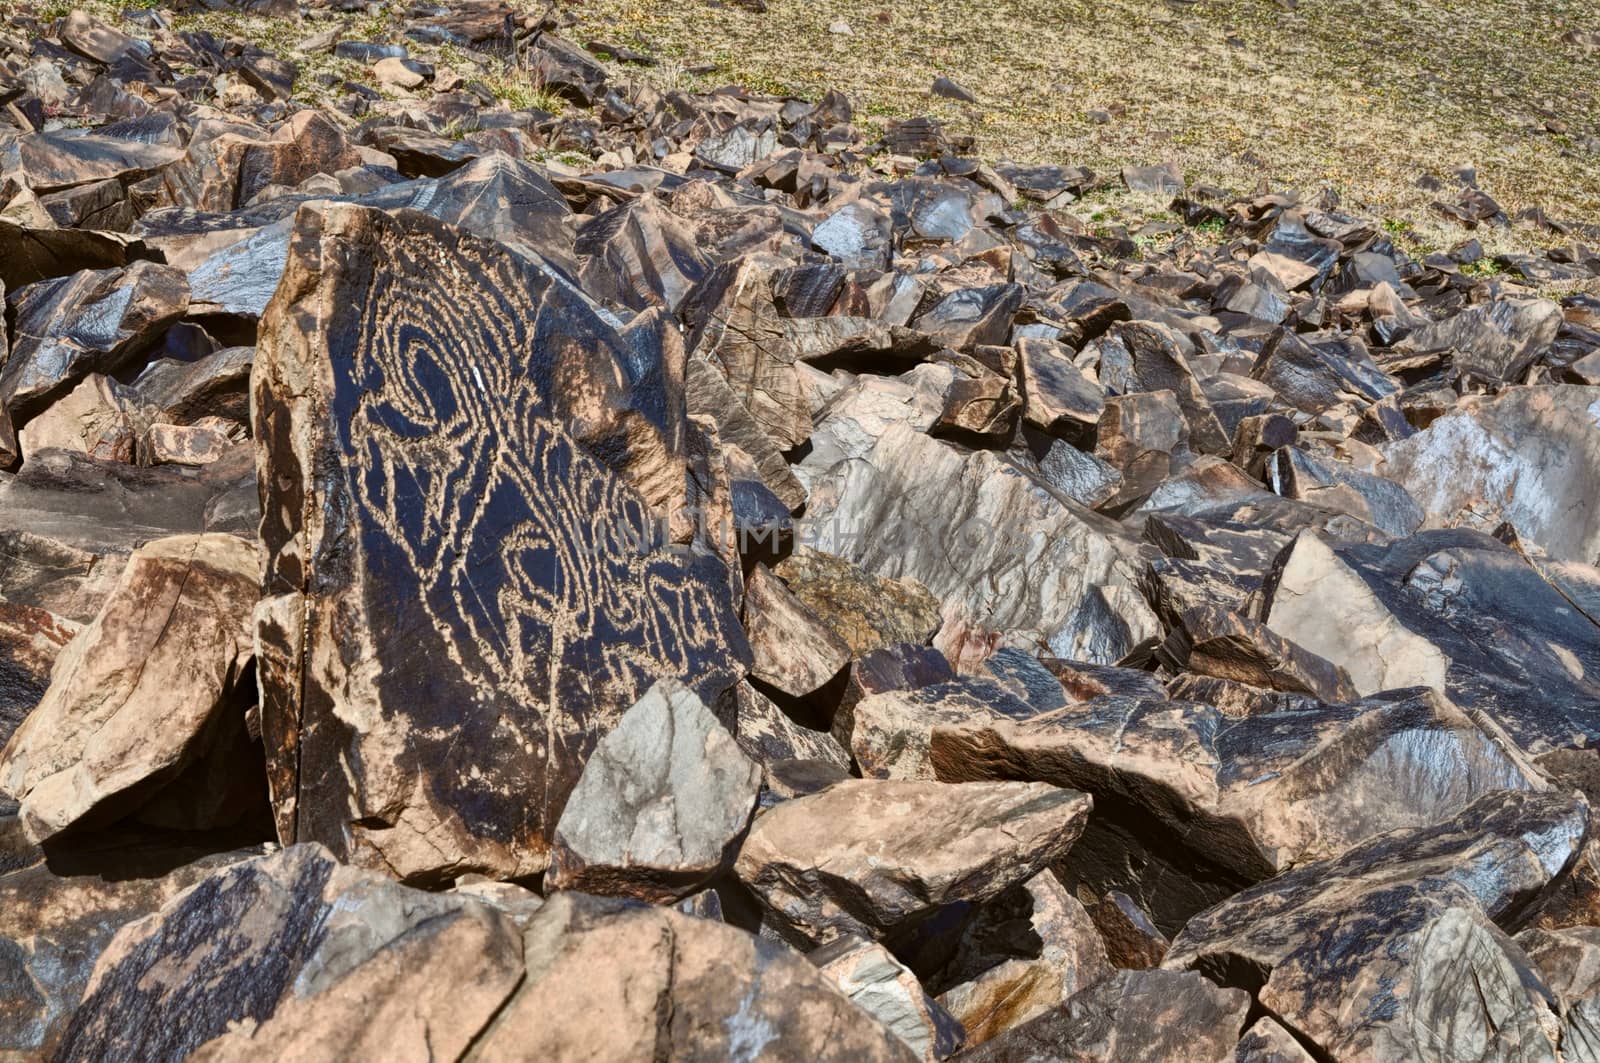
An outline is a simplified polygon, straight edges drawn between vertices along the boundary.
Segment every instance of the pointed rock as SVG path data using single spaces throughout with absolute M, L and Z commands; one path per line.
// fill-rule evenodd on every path
M 672 680 L 662 680 L 650 689 L 595 746 L 555 829 L 548 887 L 666 902 L 694 891 L 730 861 L 733 842 L 746 827 L 760 786 L 761 770 L 744 755 L 721 724 L 693 692 Z

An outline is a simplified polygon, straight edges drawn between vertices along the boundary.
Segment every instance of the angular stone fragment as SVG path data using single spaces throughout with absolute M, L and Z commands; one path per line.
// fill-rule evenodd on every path
M 802 444 L 810 436 L 811 420 L 795 366 L 799 353 L 790 337 L 788 320 L 778 317 L 772 294 L 772 277 L 779 264 L 774 260 L 750 257 L 725 264 L 711 271 L 682 306 L 683 314 L 697 323 L 688 340 L 690 356 L 710 360 L 723 372 L 734 392 L 760 426 L 783 450 Z
M 10 602 L 39 606 L 74 621 L 87 622 L 95 616 L 132 550 L 140 543 L 164 536 L 222 531 L 253 537 L 260 518 L 250 454 L 241 452 L 204 469 L 141 469 L 61 450 L 46 449 L 31 457 L 14 477 L 0 483 L 0 592 Z
M 1451 351 L 1458 368 L 1488 381 L 1516 382 L 1530 365 L 1547 352 L 1562 322 L 1561 307 L 1547 299 L 1504 298 L 1468 308 L 1415 331 L 1395 345 L 1398 352 L 1413 353 Z
M 219 871 L 165 904 L 159 912 L 123 927 L 100 956 L 83 999 L 56 1051 L 60 1060 L 119 1058 L 177 1059 L 238 1060 L 281 1057 L 292 1048 L 319 1060 L 354 1054 L 391 1056 L 403 1046 L 426 1045 L 442 1058 L 458 1058 L 523 978 L 522 941 L 510 920 L 469 896 L 415 891 L 373 873 L 339 865 L 321 846 L 299 845 Z M 146 1021 L 126 1022 L 132 1008 Z
M 184 314 L 189 302 L 189 289 L 182 272 L 149 262 L 138 262 L 123 270 L 83 271 L 61 279 L 40 282 L 12 293 L 10 303 L 16 315 L 16 329 L 10 357 L 0 373 L 0 400 L 12 414 L 34 412 L 40 405 L 67 391 L 89 373 L 113 373 L 157 340 L 166 328 Z
M 181 157 L 184 150 L 169 145 L 142 142 L 115 137 L 61 130 L 32 133 L 10 139 L 0 147 L 0 178 L 16 174 L 33 193 L 41 194 L 112 178 L 130 183 L 157 171 Z
M 1470 396 L 1415 436 L 1385 445 L 1383 475 L 1402 485 L 1425 511 L 1448 523 L 1491 528 L 1503 518 L 1556 559 L 1594 564 L 1600 559 L 1600 510 L 1589 482 L 1600 455 L 1599 388 L 1570 386 L 1509 388 L 1495 396 Z
M 1515 940 L 1535 966 L 1544 983 L 1554 994 L 1557 1014 L 1561 1017 L 1560 1046 L 1564 1059 L 1595 1058 L 1600 1052 L 1600 927 L 1585 926 L 1557 931 L 1530 929 L 1516 935 Z
M 760 477 L 760 481 L 792 512 L 805 504 L 806 490 L 790 469 L 780 449 L 735 394 L 723 374 L 705 360 L 696 358 L 687 362 L 685 378 L 686 409 L 689 415 L 708 417 L 716 426 L 719 438 L 724 446 L 741 450 L 749 457 Z
M 661 207 L 654 196 L 644 195 L 586 223 L 579 232 L 574 250 L 580 262 L 577 279 L 587 295 L 637 311 L 657 304 L 675 312 L 689 290 L 705 276 L 709 266 L 688 226 Z
M 1169 946 L 1167 939 L 1132 899 L 1122 892 L 1113 890 L 1088 910 L 1105 944 L 1108 959 L 1112 966 L 1122 969 L 1146 969 L 1158 967 Z
M 0 1053 L 10 1058 L 48 1058 L 83 996 L 97 958 L 121 926 L 153 913 L 170 899 L 208 875 L 248 854 L 202 855 L 197 849 L 156 849 L 146 852 L 124 850 L 95 855 L 113 857 L 112 874 L 68 873 L 80 869 L 58 855 L 51 866 L 43 862 L 0 876 L 0 1013 Z
M 871 778 L 930 779 L 936 777 L 930 757 L 930 740 L 935 728 L 1004 719 L 1027 720 L 1047 711 L 1021 697 L 1001 683 L 985 677 L 964 676 L 912 686 L 894 686 L 867 694 L 839 713 L 834 722 L 834 733 L 847 740 L 862 775 Z
M 1383 831 L 1442 822 L 1479 795 L 1503 789 L 1543 789 L 1544 777 L 1503 734 L 1484 730 L 1457 707 L 1429 691 L 1393 691 L 1349 706 L 1315 705 L 1303 711 L 1230 718 L 1206 705 L 1106 697 L 1027 720 L 992 718 L 933 724 L 929 756 L 938 779 L 1031 779 L 1082 790 L 1096 797 L 1097 811 L 1063 871 L 1069 886 L 1086 886 L 1094 896 L 1115 889 L 1129 894 L 1164 933 L 1173 933 L 1192 914 L 1242 888 L 1310 859 L 1328 857 Z
M 1062 1059 L 1082 1063 L 1120 1063 L 1125 1060 L 1183 1060 L 1198 1063 L 1227 1063 L 1233 1059 L 1234 1048 L 1250 1006 L 1249 995 L 1236 989 L 1221 989 L 1194 972 L 1150 971 L 1122 971 L 1078 993 L 1062 1006 L 987 1042 L 962 1058 L 985 1063 L 1053 1063 Z
M 263 500 L 267 595 L 258 622 L 269 774 L 282 839 L 327 840 L 343 858 L 418 877 L 477 870 L 510 876 L 544 869 L 549 836 L 594 744 L 658 677 L 676 677 L 709 701 L 735 683 L 748 658 L 722 563 L 698 546 L 675 550 L 661 544 L 645 501 L 575 440 L 599 385 L 621 377 L 634 352 L 568 288 L 498 247 L 416 214 L 387 215 L 351 206 L 302 211 L 284 282 L 263 323 L 253 402 Z
M 844 996 L 821 972 L 784 946 L 718 923 L 665 909 L 558 892 L 537 912 L 523 933 L 526 977 L 473 1047 L 471 1059 L 485 1063 L 506 1063 L 529 1059 L 644 1059 L 658 1053 L 668 1059 L 773 1058 L 783 1060 L 902 1062 L 917 1058 L 902 1042 Z
M 1173 943 L 1164 965 L 1171 970 L 1196 969 L 1224 984 L 1249 989 L 1270 1013 L 1330 1058 L 1556 1058 L 1540 1024 L 1547 1002 L 1526 958 L 1502 931 L 1515 929 L 1575 858 L 1585 834 L 1588 808 L 1581 797 L 1550 793 L 1487 793 L 1444 824 L 1378 836 L 1331 860 L 1305 865 L 1242 893 L 1191 920 Z
M 869 575 L 845 559 L 801 544 L 773 569 L 792 593 L 811 613 L 846 644 L 852 659 L 899 643 L 925 643 L 937 630 L 940 622 L 939 601 L 924 587 L 912 578 L 892 579 Z
M 234 432 L 243 437 L 243 427 L 213 418 L 204 418 L 193 425 L 151 424 L 140 440 L 141 461 L 150 465 L 173 464 L 191 466 L 204 466 L 222 460 L 235 443 Z
M 0 752 L 0 787 L 21 801 L 21 814 L 32 837 L 46 839 L 77 823 L 104 823 L 128 815 L 185 768 L 242 731 L 242 706 L 232 701 L 250 656 L 249 620 L 257 595 L 259 564 L 254 546 L 233 536 L 222 534 L 159 539 L 135 550 L 101 613 L 60 652 L 45 697 Z
M 0 601 L 0 743 L 6 741 L 41 700 L 49 686 L 53 663 L 81 626 L 76 623 L 37 607 Z
M 1263 1016 L 1250 1026 L 1240 1040 L 1234 1057 L 1235 1063 L 1315 1063 L 1314 1058 L 1286 1028 L 1268 1016 Z
M 832 735 L 797 723 L 769 698 L 743 680 L 735 690 L 738 707 L 736 736 L 739 746 L 749 757 L 769 770 L 781 762 L 803 762 L 824 764 L 844 775 L 849 773 L 850 755 L 842 744 Z
M 1127 546 L 1116 527 L 1056 495 L 1021 468 L 989 452 L 967 453 L 898 424 L 889 428 L 864 458 L 843 463 L 815 484 L 808 514 L 818 531 L 813 546 L 846 558 L 876 576 L 916 578 L 949 607 L 958 605 L 983 627 L 1014 632 L 1064 656 L 1070 651 L 1057 645 L 1089 591 L 1097 585 L 1127 582 L 1123 560 Z
M 18 437 L 24 456 L 49 448 L 72 450 L 103 460 L 131 463 L 135 459 L 138 428 L 135 410 L 126 389 L 103 375 L 92 374 L 26 424 Z
M 596 745 L 555 829 L 548 887 L 663 901 L 690 894 L 730 860 L 732 843 L 743 832 L 755 803 L 762 773 L 694 693 L 672 680 L 658 681 Z
M 948 1058 L 961 1048 L 965 1037 L 961 1024 L 925 993 L 916 976 L 879 943 L 847 935 L 813 951 L 806 957 L 856 1005 L 879 1021 L 889 1032 L 906 1044 L 919 1059 L 929 1063 Z
M 243 424 L 249 423 L 249 379 L 254 357 L 254 347 L 225 348 L 193 362 L 162 358 L 147 366 L 130 385 L 140 404 L 151 407 L 153 420 L 174 425 L 191 424 L 203 417 L 221 417 Z
M 831 682 L 851 659 L 851 648 L 816 617 L 769 569 L 758 563 L 747 578 L 744 608 L 744 624 L 753 655 L 751 677 L 791 697 L 804 698 Z
M 1432 686 L 1463 707 L 1484 712 L 1532 754 L 1600 741 L 1600 716 L 1595 700 L 1600 691 L 1600 627 L 1573 606 L 1514 550 L 1481 533 L 1464 530 L 1424 531 L 1392 544 L 1331 546 L 1313 532 L 1302 533 L 1283 555 L 1267 589 L 1266 622 L 1271 629 L 1344 668 L 1361 694 L 1408 686 Z
M 1076 993 L 1112 974 L 1104 943 L 1085 909 L 1048 870 L 987 903 L 965 933 L 955 958 L 940 973 L 940 983 L 955 982 L 937 998 L 967 1029 L 967 1046 L 973 1047 L 1060 1005 Z
M 956 786 L 924 781 L 847 780 L 814 795 L 787 801 L 758 817 L 735 862 L 739 878 L 755 892 L 788 936 L 816 945 L 851 932 L 876 939 L 905 929 L 951 902 L 983 902 L 1028 877 L 1072 847 L 1092 804 L 1080 793 L 1037 784 L 997 783 Z
M 1071 360 L 1062 345 L 1054 341 L 1024 337 L 1017 341 L 1018 363 L 1024 397 L 1023 417 L 1026 423 L 1050 435 L 1069 440 L 1091 437 L 1105 407 L 1105 397 L 1099 386 L 1088 378 Z

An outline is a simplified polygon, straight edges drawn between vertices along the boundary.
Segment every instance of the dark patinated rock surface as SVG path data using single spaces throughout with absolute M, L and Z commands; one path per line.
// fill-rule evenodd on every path
M 748 658 L 720 560 L 698 549 L 668 549 L 642 499 L 572 437 L 557 413 L 581 414 L 590 377 L 621 374 L 632 353 L 570 290 L 476 239 L 412 214 L 400 222 L 371 210 L 338 207 L 302 213 L 283 285 L 263 324 L 254 400 L 269 598 L 260 611 L 263 729 L 281 838 L 326 841 L 343 857 L 415 877 L 475 869 L 520 875 L 544 868 L 550 833 L 591 749 L 656 678 L 672 676 L 712 701 L 734 684 Z

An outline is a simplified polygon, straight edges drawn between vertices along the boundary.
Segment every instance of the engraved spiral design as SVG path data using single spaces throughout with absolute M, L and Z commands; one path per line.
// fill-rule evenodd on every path
M 558 422 L 548 359 L 565 357 L 575 345 L 586 358 L 627 356 L 615 334 L 574 296 L 487 243 L 408 238 L 380 244 L 388 260 L 344 290 L 356 320 L 336 333 L 351 338 L 347 368 L 337 369 L 334 415 L 353 468 L 349 474 L 368 535 L 403 555 L 415 575 L 418 598 L 458 665 L 477 680 L 531 707 L 554 708 L 548 724 L 554 730 L 590 730 L 628 707 L 616 699 L 635 696 L 656 676 L 674 675 L 692 683 L 729 666 L 729 641 L 741 644 L 725 584 L 708 579 L 703 558 L 639 547 L 652 541 L 649 510 L 633 489 L 579 445 Z M 571 705 L 574 690 L 590 693 L 598 704 Z

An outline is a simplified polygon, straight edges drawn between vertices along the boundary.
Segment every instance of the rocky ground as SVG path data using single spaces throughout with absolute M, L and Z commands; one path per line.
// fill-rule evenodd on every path
M 867 126 L 844 93 L 807 99 L 673 88 L 617 74 L 653 58 L 583 34 L 564 17 L 479 4 L 412 8 L 400 33 L 364 39 L 360 16 L 261 0 L 242 12 L 16 12 L 0 45 L 0 267 L 7 303 L 0 382 L 0 928 L 0 1057 L 25 1059 L 1526 1060 L 1600 1060 L 1600 852 L 1589 805 L 1600 787 L 1600 231 L 1580 218 L 1539 218 L 1555 247 L 1486 255 L 1508 212 L 1462 171 L 1432 192 L 1460 241 L 1419 258 L 1332 193 L 1207 187 L 1163 162 L 1099 174 L 1081 167 L 977 162 L 962 132 L 926 116 Z M 1172 220 L 1105 228 L 1081 217 L 1084 199 L 1114 184 L 1163 203 Z

